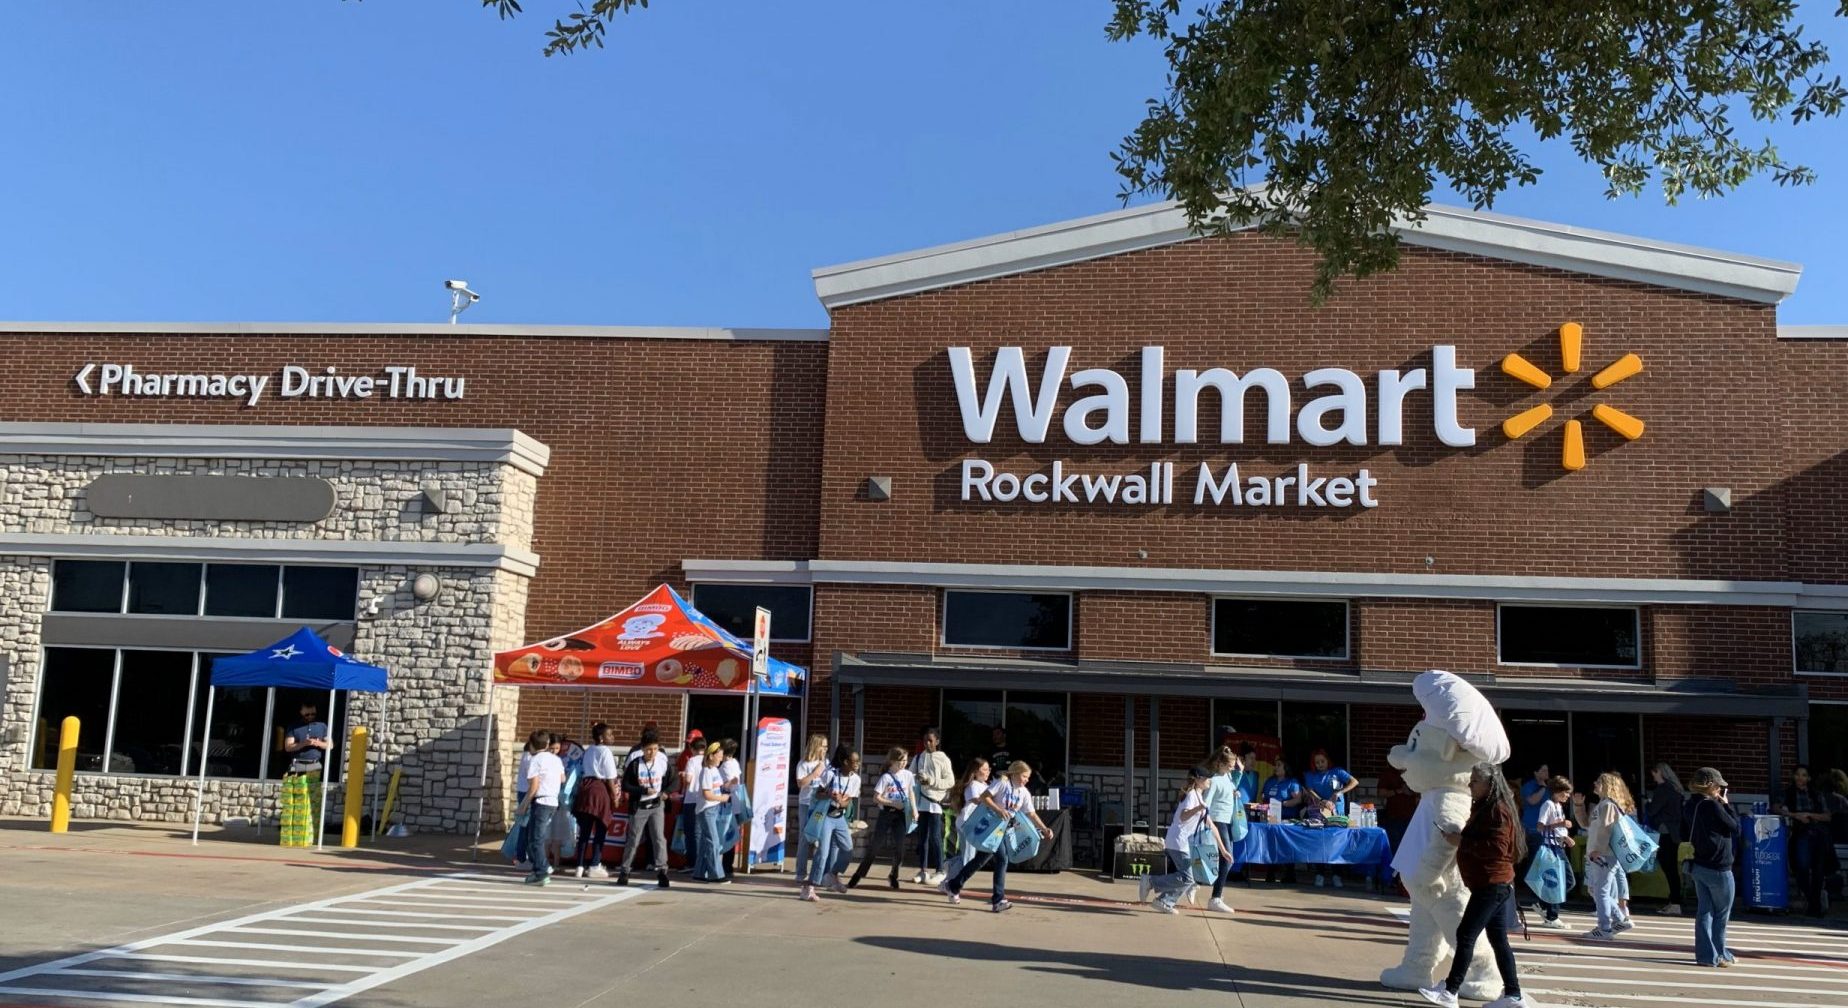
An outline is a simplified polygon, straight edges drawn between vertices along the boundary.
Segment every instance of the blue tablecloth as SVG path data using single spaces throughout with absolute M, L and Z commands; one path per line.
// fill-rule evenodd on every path
M 1234 852 L 1238 864 L 1346 864 L 1367 866 L 1382 872 L 1389 870 L 1392 845 L 1382 828 L 1305 827 L 1288 823 L 1278 824 L 1253 823 L 1245 838 L 1235 844 Z

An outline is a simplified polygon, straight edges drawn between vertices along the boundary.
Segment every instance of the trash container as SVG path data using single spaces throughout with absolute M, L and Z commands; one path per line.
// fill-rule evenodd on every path
M 1757 909 L 1787 910 L 1789 906 L 1789 830 L 1782 817 L 1775 815 L 1750 815 L 1741 818 L 1741 840 L 1744 847 L 1743 869 L 1744 899 L 1746 906 Z

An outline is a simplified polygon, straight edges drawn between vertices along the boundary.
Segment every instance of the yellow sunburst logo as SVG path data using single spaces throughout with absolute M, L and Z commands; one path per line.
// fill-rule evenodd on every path
M 1609 405 L 1599 404 L 1592 409 L 1591 416 L 1627 440 L 1641 438 L 1645 428 L 1643 421 Z M 1550 375 L 1518 354 L 1511 353 L 1502 358 L 1501 367 L 1504 373 L 1539 390 L 1547 389 L 1554 383 Z M 1626 353 L 1590 379 L 1593 389 L 1606 389 L 1640 373 L 1644 364 L 1636 353 Z M 1565 423 L 1561 466 L 1569 472 L 1584 468 L 1586 461 L 1582 422 L 1574 417 Z M 1576 374 L 1580 370 L 1583 328 L 1578 322 L 1566 322 L 1559 329 L 1561 363 L 1565 374 Z M 1553 415 L 1553 406 L 1540 404 L 1507 418 L 1501 426 L 1509 439 L 1517 439 L 1531 432 Z

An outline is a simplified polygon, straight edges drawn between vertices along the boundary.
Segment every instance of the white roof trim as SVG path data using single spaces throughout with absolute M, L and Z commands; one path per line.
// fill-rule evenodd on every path
M 369 541 L 301 539 L 258 539 L 216 536 L 155 536 L 97 533 L 0 533 L 0 555 L 119 560 L 191 560 L 213 562 L 390 566 L 478 568 L 501 570 L 530 578 L 536 574 L 540 557 L 529 550 L 494 543 L 448 543 L 429 541 Z
M 255 458 L 259 459 L 392 460 L 507 463 L 535 476 L 542 476 L 549 462 L 549 447 L 516 429 L 415 427 L 46 423 L 0 423 L 0 456 L 63 455 L 165 458 Z
M 1795 340 L 1848 340 L 1848 325 L 1779 325 L 1776 333 L 1780 339 Z
M 1796 264 L 1479 211 L 1433 204 L 1424 208 L 1428 218 L 1417 226 L 1397 225 L 1393 230 L 1407 243 L 1582 273 L 1775 304 L 1794 291 L 1802 269 Z M 1166 202 L 812 271 L 818 297 L 828 309 L 1027 272 L 1181 242 L 1195 237 L 1178 203 Z
M 829 333 L 824 329 L 530 325 L 397 323 L 226 322 L 58 322 L 0 321 L 0 334 L 117 334 L 190 336 L 199 335 L 367 336 L 496 337 L 769 341 L 826 342 Z
M 1151 591 L 1295 597 L 1430 598 L 1539 603 L 1688 604 L 1848 610 L 1848 586 L 1772 581 L 1414 574 L 1312 571 L 1253 571 L 1206 569 L 812 560 L 807 562 L 697 559 L 681 561 L 689 580 L 776 583 L 880 584 L 1020 591 Z

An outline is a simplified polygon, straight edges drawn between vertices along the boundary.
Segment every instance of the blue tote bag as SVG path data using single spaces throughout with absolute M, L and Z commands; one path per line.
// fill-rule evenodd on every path
M 970 849 L 982 853 L 993 853 L 1000 849 L 1008 830 L 1008 818 L 984 805 L 972 815 L 963 830 L 963 838 Z
M 1619 816 L 1610 836 L 1613 854 L 1623 871 L 1633 874 L 1655 870 L 1659 834 L 1644 830 L 1630 815 Z
M 1541 902 L 1555 905 L 1565 903 L 1568 891 L 1568 864 L 1557 849 L 1551 846 L 1542 846 L 1536 852 L 1532 863 L 1525 877 L 1525 881 Z
M 1209 821 L 1205 828 L 1195 830 L 1189 840 L 1189 869 L 1191 877 L 1196 883 L 1213 884 L 1220 875 L 1220 856 L 1214 828 Z
M 1005 832 L 1002 846 L 1002 850 L 1009 863 L 1021 863 L 1032 859 L 1039 853 L 1041 841 L 1038 829 L 1026 816 L 1017 816 Z

